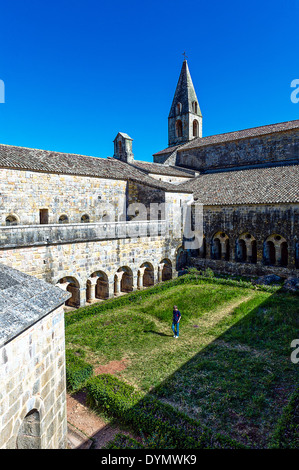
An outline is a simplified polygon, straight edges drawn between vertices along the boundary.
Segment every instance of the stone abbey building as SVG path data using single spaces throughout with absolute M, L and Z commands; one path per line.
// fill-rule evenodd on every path
M 64 377 L 63 356 L 63 339 L 56 329 L 61 323 L 61 306 L 77 307 L 156 284 L 177 276 L 179 270 L 189 262 L 202 269 L 211 268 L 216 272 L 237 273 L 251 276 L 271 273 L 286 277 L 298 277 L 299 263 L 298 217 L 299 213 L 299 120 L 286 122 L 206 137 L 202 136 L 202 115 L 186 60 L 183 64 L 168 119 L 168 147 L 154 154 L 153 163 L 135 160 L 130 136 L 119 131 L 114 141 L 114 157 L 106 158 L 69 154 L 0 144 L 0 296 L 1 316 L 0 370 L 6 379 L 5 388 L 0 389 L 0 447 L 63 447 L 65 440 L 65 397 L 52 389 L 48 383 L 57 383 L 60 393 Z M 191 228 L 199 235 L 200 244 L 190 249 L 181 219 L 185 207 L 190 207 L 196 215 L 197 206 L 201 208 L 202 218 L 199 225 L 194 214 Z M 28 380 L 16 378 L 23 350 L 32 367 L 26 371 Z M 9 307 L 17 302 L 27 308 L 17 317 Z M 26 427 L 35 427 L 36 433 L 28 438 Z M 54 355 L 57 359 L 58 369 L 49 367 Z M 38 303 L 34 295 L 34 285 L 41 294 Z M 46 285 L 50 294 L 45 294 Z M 42 375 L 47 370 L 47 379 Z

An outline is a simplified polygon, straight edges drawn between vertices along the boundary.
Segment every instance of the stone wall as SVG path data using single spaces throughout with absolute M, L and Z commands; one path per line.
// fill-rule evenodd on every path
M 203 145 L 196 148 L 187 148 L 177 152 L 176 161 L 176 165 L 186 167 L 201 171 L 210 170 L 208 169 L 239 167 L 247 165 L 264 164 L 270 164 L 274 162 L 281 162 L 294 161 L 298 163 L 299 157 L 299 143 L 298 130 L 291 130 L 283 132 L 251 138 L 242 139 L 216 144 Z
M 0 375 L 1 379 L 0 388 L 0 449 L 28 448 L 57 449 L 66 447 L 67 422 L 66 417 L 66 402 L 64 322 L 63 307 L 60 307 L 42 319 L 0 348 Z
M 67 215 L 69 223 L 80 223 L 82 215 L 88 214 L 91 222 L 100 222 L 103 217 L 103 213 L 107 208 L 106 204 L 111 204 L 115 209 L 115 218 L 122 214 L 126 206 L 126 181 L 70 175 L 50 174 L 31 171 L 0 169 L 1 186 L 0 203 L 0 225 L 6 225 L 5 219 L 10 214 L 14 214 L 18 220 L 18 225 L 40 224 L 39 210 L 45 208 L 49 211 L 49 224 L 57 224 L 61 215 Z
M 137 289 L 138 270 L 143 263 L 149 262 L 154 268 L 155 284 L 158 280 L 159 265 L 164 258 L 169 259 L 173 267 L 173 276 L 176 275 L 175 268 L 176 252 L 181 244 L 181 238 L 172 238 L 160 236 L 141 237 L 73 243 L 64 243 L 55 245 L 39 246 L 33 246 L 11 249 L 0 250 L 0 262 L 53 284 L 57 284 L 63 278 L 73 278 L 77 287 L 81 306 L 85 305 L 86 299 L 87 280 L 95 273 L 102 272 L 108 277 L 109 287 L 109 297 L 114 296 L 114 276 L 120 267 L 129 267 L 133 274 L 133 288 Z
M 260 275 L 268 273 L 274 273 L 286 277 L 290 275 L 298 275 L 298 244 L 299 222 L 299 208 L 297 204 L 268 204 L 265 205 L 205 206 L 203 212 L 203 229 L 205 248 L 205 253 L 199 253 L 196 264 L 202 267 L 209 267 L 218 272 L 224 272 L 237 274 Z M 274 266 L 265 264 L 265 242 L 272 237 L 281 237 L 276 243 L 278 249 L 280 241 L 285 240 L 287 244 L 288 256 L 287 266 L 280 266 L 278 261 Z M 240 262 L 237 255 L 238 241 L 242 235 L 252 237 L 247 239 L 256 241 L 256 263 L 250 263 L 250 256 L 244 262 Z M 228 241 L 228 259 L 213 259 L 213 238 L 217 233 L 221 233 L 224 241 Z

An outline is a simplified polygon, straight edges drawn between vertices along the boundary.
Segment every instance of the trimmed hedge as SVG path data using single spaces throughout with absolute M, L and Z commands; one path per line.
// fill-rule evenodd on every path
M 199 284 L 206 283 L 226 285 L 243 288 L 247 288 L 271 292 L 276 292 L 281 286 L 253 285 L 250 281 L 246 281 L 241 279 L 238 280 L 229 278 L 223 278 L 206 276 L 202 275 L 198 272 L 198 274 L 192 272 L 171 280 L 163 282 L 140 291 L 136 291 L 116 298 L 112 298 L 96 304 L 80 308 L 74 311 L 67 313 L 65 317 L 65 324 L 68 326 L 88 316 L 101 313 L 109 310 L 114 309 L 133 303 L 139 303 L 148 297 L 157 293 L 162 292 L 171 287 L 184 284 Z
M 108 442 L 104 448 L 105 449 L 144 449 L 144 446 L 139 442 L 133 438 L 121 433 L 119 433 L 115 435 L 114 439 Z
M 278 423 L 272 438 L 270 446 L 272 448 L 295 449 L 299 449 L 299 387 L 292 395 L 290 401 L 283 410 L 282 415 Z
M 72 392 L 73 392 L 81 388 L 86 381 L 88 379 L 92 376 L 93 372 L 93 366 L 84 361 L 82 357 L 76 355 L 73 351 L 67 349 L 66 354 L 66 379 L 67 389 Z
M 89 379 L 86 385 L 87 391 L 87 399 L 89 406 L 103 410 L 118 418 L 133 429 L 136 433 L 146 434 L 149 443 L 152 437 L 154 447 L 158 448 L 158 443 L 165 440 L 165 436 L 167 436 L 167 448 L 189 449 L 204 448 L 246 448 L 244 446 L 226 436 L 214 433 L 206 427 L 201 425 L 199 422 L 176 410 L 171 406 L 160 401 L 151 395 L 144 396 L 130 385 L 121 382 L 117 377 L 105 374 Z

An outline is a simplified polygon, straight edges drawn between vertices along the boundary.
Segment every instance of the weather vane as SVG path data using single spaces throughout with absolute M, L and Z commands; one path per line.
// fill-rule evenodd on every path
M 188 59 L 187 58 L 185 50 L 184 53 L 182 55 L 184 56 L 184 60 Z

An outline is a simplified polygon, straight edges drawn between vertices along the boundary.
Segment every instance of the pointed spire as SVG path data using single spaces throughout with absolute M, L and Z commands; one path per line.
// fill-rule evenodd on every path
M 194 112 L 193 105 L 192 105 L 195 101 L 197 104 L 197 110 L 196 114 L 202 117 L 201 111 L 199 107 L 197 98 L 196 94 L 190 73 L 187 61 L 188 60 L 184 59 L 181 71 L 177 85 L 171 108 L 170 110 L 169 117 L 175 117 L 177 113 L 176 110 L 177 103 L 181 103 L 181 114 L 185 114 L 190 112 Z
M 186 57 L 185 56 L 183 63 L 170 111 L 168 118 L 168 145 L 171 146 L 182 144 L 198 137 L 202 137 L 202 114 L 199 105 L 187 62 Z

